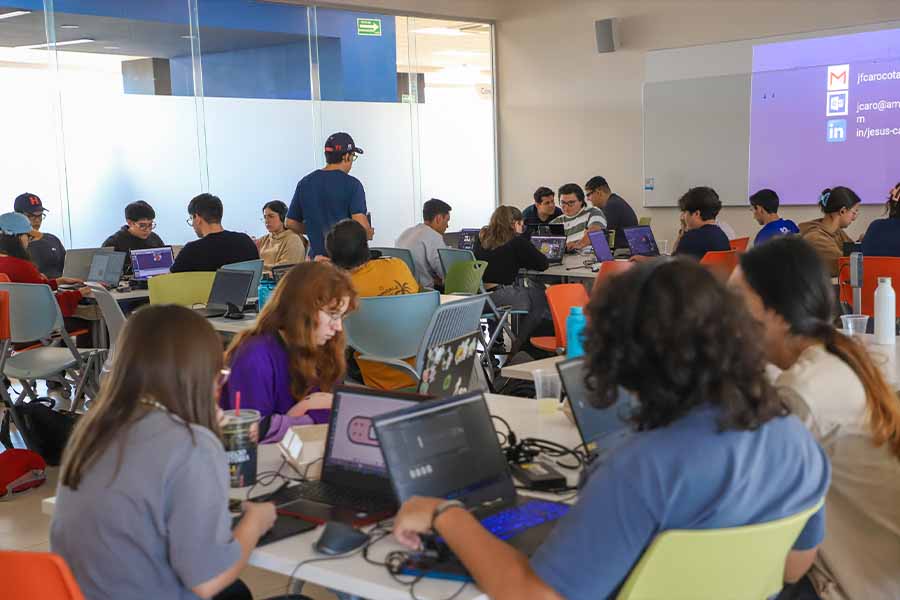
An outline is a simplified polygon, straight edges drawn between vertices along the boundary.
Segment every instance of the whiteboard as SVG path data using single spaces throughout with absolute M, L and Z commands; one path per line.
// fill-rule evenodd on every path
M 724 205 L 747 205 L 750 121 L 750 101 L 751 79 L 749 74 L 645 83 L 643 100 L 644 110 L 643 135 L 645 188 L 644 193 L 644 207 L 676 207 L 679 197 L 691 187 L 705 185 L 713 187 L 718 193 Z

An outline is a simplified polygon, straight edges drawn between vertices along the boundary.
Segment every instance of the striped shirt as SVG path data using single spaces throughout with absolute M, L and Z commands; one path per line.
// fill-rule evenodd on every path
M 586 230 L 595 225 L 599 225 L 604 228 L 606 227 L 606 219 L 602 209 L 587 205 L 577 215 L 570 217 L 563 214 L 552 221 L 551 224 L 560 224 L 564 225 L 567 244 L 568 243 L 580 242 L 583 238 Z

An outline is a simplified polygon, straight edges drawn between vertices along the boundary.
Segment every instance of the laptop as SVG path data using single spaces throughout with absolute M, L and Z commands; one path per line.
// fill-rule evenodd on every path
M 478 229 L 463 229 L 460 233 L 458 244 L 458 249 L 473 250 L 475 242 L 480 230 Z
M 393 514 L 398 508 L 379 443 L 373 428 L 373 417 L 413 406 L 428 398 L 422 395 L 380 391 L 360 387 L 339 386 L 335 388 L 324 453 L 321 480 L 307 481 L 286 489 L 276 501 L 280 513 L 319 523 L 335 520 L 359 526 L 377 522 Z M 294 499 L 285 503 L 285 495 Z
M 71 249 L 66 252 L 62 277 L 87 280 L 90 273 L 91 266 L 93 259 L 96 254 L 113 252 L 112 248 L 83 248 L 79 249 Z
M 600 263 L 614 260 L 609 244 L 607 236 L 605 231 L 593 231 L 588 233 L 589 239 L 596 257 L 596 261 Z
M 624 228 L 624 233 L 632 256 L 659 256 L 659 250 L 650 226 L 636 226 Z
M 447 232 L 443 234 L 443 240 L 446 247 L 451 248 L 458 248 L 461 236 L 461 232 Z
M 134 280 L 145 281 L 152 277 L 163 274 L 169 273 L 174 261 L 173 252 L 170 247 L 161 247 L 159 248 L 133 250 L 130 252 Z
M 534 553 L 569 507 L 563 503 L 518 496 L 506 459 L 501 449 L 491 416 L 482 393 L 478 392 L 437 401 L 375 417 L 374 424 L 395 492 L 401 502 L 417 495 L 460 500 L 487 529 L 528 556 Z M 439 559 L 426 566 L 420 563 L 429 555 L 413 555 L 406 566 L 407 571 L 439 577 L 466 579 L 469 575 L 439 537 L 426 543 L 437 547 Z
M 123 252 L 96 253 L 92 260 L 88 276 L 87 281 L 99 283 L 108 288 L 117 287 L 122 277 L 127 253 Z
M 250 293 L 255 275 L 253 271 L 247 271 L 219 269 L 215 275 L 209 297 L 205 308 L 195 308 L 195 312 L 207 318 L 219 317 L 231 314 L 242 313 Z
M 557 363 L 556 367 L 559 373 L 564 393 L 571 408 L 575 422 L 590 462 L 599 455 L 617 446 L 631 435 L 632 431 L 627 420 L 633 408 L 631 396 L 621 390 L 616 404 L 606 409 L 596 408 L 587 401 L 588 391 L 585 386 L 585 367 L 584 356 Z
M 531 236 L 531 242 L 548 260 L 550 264 L 561 264 L 566 250 L 566 237 L 562 236 Z
M 476 359 L 479 335 L 476 331 L 428 349 L 425 358 L 425 365 L 418 391 L 422 394 L 426 394 L 440 398 L 462 394 L 468 391 Z
M 532 223 L 525 225 L 526 232 L 532 236 L 565 236 L 565 226 L 562 224 L 548 224 Z

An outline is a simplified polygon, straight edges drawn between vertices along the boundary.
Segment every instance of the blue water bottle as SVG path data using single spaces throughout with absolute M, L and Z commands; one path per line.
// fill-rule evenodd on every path
M 274 279 L 264 278 L 260 280 L 258 289 L 257 310 L 260 311 L 262 310 L 271 293 L 274 289 L 276 285 Z
M 570 307 L 571 309 L 566 321 L 567 335 L 567 357 L 572 358 L 582 356 L 584 352 L 582 341 L 582 336 L 586 323 L 583 307 L 579 306 Z

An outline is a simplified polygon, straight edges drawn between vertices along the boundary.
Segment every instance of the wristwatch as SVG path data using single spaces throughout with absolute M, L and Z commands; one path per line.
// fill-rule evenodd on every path
M 465 509 L 465 505 L 459 500 L 446 500 L 438 505 L 433 512 L 431 520 L 431 529 L 434 530 L 434 525 L 437 518 L 451 508 L 457 507 Z

